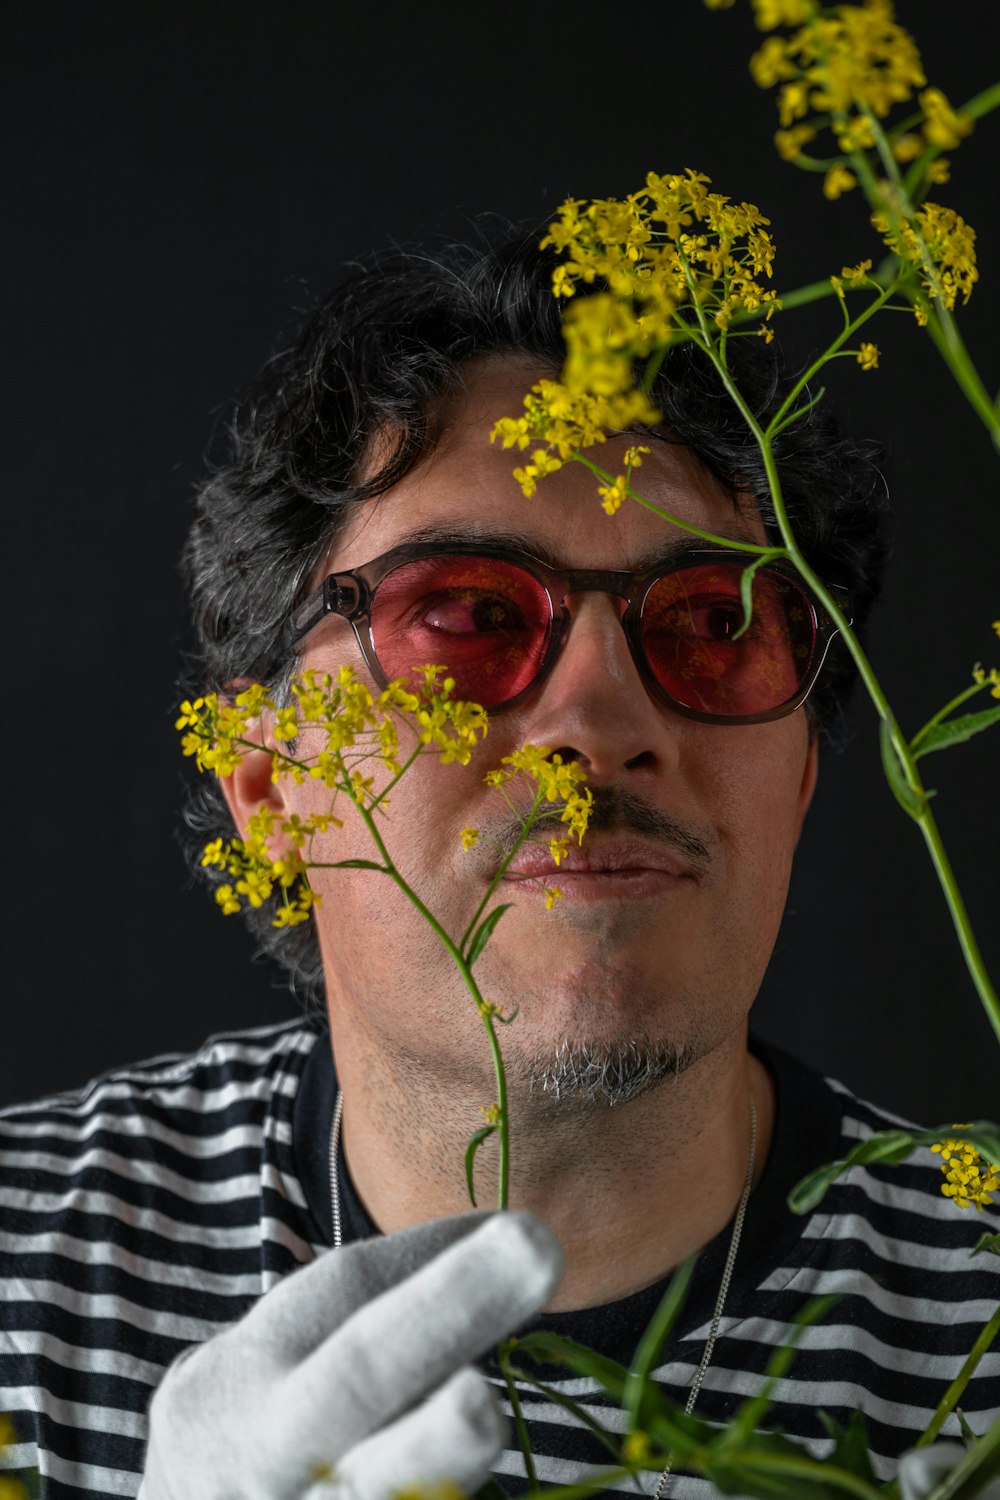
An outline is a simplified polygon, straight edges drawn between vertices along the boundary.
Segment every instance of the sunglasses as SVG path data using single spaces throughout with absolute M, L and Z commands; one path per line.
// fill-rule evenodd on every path
M 709 723 L 759 723 L 789 715 L 803 703 L 815 682 L 837 628 L 794 571 L 778 562 L 761 566 L 753 576 L 751 619 L 745 631 L 740 580 L 757 555 L 727 550 L 686 550 L 644 572 L 552 568 L 529 554 L 511 548 L 429 542 L 402 545 L 358 568 L 331 575 L 290 617 L 293 648 L 332 613 L 349 620 L 369 670 L 380 687 L 429 663 L 445 666 L 455 681 L 455 695 L 494 711 L 513 707 L 544 680 L 557 659 L 572 623 L 566 600 L 583 592 L 604 592 L 624 602 L 621 623 L 637 670 L 652 697 L 688 718 Z

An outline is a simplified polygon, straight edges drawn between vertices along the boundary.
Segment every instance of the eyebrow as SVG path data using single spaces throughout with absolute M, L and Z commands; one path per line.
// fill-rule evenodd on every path
M 450 545 L 480 545 L 487 549 L 494 547 L 506 548 L 527 554 L 557 571 L 567 570 L 566 562 L 543 541 L 527 537 L 522 533 L 493 526 L 453 522 L 448 524 L 426 525 L 398 538 L 394 546 L 436 545 L 445 553 Z M 647 549 L 635 558 L 630 567 L 620 570 L 638 573 L 646 572 L 662 563 L 672 563 L 689 552 L 711 550 L 714 545 L 698 536 L 683 535 Z M 738 545 L 743 542 L 755 547 L 761 545 L 757 537 L 751 537 L 738 528 L 729 539 Z

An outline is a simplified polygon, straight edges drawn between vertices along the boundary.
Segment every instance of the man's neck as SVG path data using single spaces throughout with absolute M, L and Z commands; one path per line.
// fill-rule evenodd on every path
M 567 1254 L 567 1272 L 550 1309 L 567 1310 L 608 1303 L 650 1285 L 712 1240 L 732 1220 L 745 1182 L 750 1144 L 751 1096 L 757 1113 L 756 1181 L 762 1172 L 774 1129 L 774 1089 L 765 1067 L 748 1053 L 742 1031 L 725 1046 L 631 1102 L 614 1106 L 513 1091 L 510 1101 L 512 1162 L 510 1204 L 537 1212 L 556 1231 Z M 447 1088 L 422 1089 L 411 1079 L 394 1081 L 338 1047 L 337 1068 L 344 1095 L 343 1140 L 352 1180 L 371 1218 L 383 1232 L 469 1209 L 462 1165 L 470 1134 L 483 1121 L 478 1105 Z M 496 1202 L 496 1151 L 489 1141 L 476 1157 L 476 1193 L 481 1207 Z

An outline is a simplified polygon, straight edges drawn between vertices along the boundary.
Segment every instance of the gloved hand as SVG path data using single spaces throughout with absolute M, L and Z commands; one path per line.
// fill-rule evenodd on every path
M 966 1455 L 966 1449 L 961 1443 L 944 1441 L 907 1452 L 900 1460 L 899 1479 L 901 1500 L 924 1500 L 951 1472 Z M 986 1481 L 982 1488 L 976 1491 L 977 1500 L 1000 1500 L 1000 1478 Z
M 232 1328 L 186 1353 L 169 1369 L 151 1404 L 149 1445 L 139 1500 L 346 1500 L 383 1500 L 415 1484 L 434 1486 L 450 1481 L 469 1494 L 483 1483 L 505 1437 L 506 1425 L 498 1400 L 483 1376 L 468 1365 L 547 1303 L 562 1274 L 562 1254 L 551 1230 L 530 1214 L 509 1212 L 441 1220 L 333 1251 L 287 1277 Z

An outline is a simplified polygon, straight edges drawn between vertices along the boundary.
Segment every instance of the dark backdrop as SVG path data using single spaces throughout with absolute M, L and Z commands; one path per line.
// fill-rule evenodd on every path
M 825 204 L 816 180 L 778 162 L 770 146 L 774 100 L 751 85 L 745 63 L 758 38 L 745 7 L 711 14 L 696 0 L 668 0 L 628 10 L 603 3 L 284 3 L 23 3 L 6 8 L 3 95 L 13 150 L 6 232 L 6 498 L 8 914 L 0 1102 L 79 1083 L 94 1072 L 156 1051 L 189 1049 L 208 1032 L 295 1013 L 280 977 L 256 963 L 237 919 L 224 920 L 187 878 L 176 840 L 182 773 L 171 722 L 184 615 L 175 564 L 206 447 L 232 396 L 348 258 L 394 238 L 458 228 L 483 210 L 541 219 L 562 197 L 620 194 L 640 184 L 645 171 L 699 167 L 725 192 L 757 201 L 773 219 L 782 285 L 792 286 L 873 252 L 861 201 Z M 763 1032 L 901 1110 L 929 1119 L 995 1112 L 996 1055 L 919 841 L 880 780 L 872 712 L 859 702 L 847 751 L 825 757 L 821 790 L 799 856 L 789 913 L 758 1012 Z M 911 731 L 962 684 L 974 660 L 999 660 L 995 453 L 908 316 L 882 326 L 883 370 L 869 375 L 843 360 L 832 383 L 836 405 L 853 430 L 882 439 L 899 520 L 895 554 L 872 654 Z M 998 972 L 996 746 L 985 737 L 931 766 L 940 819 L 994 972 Z M 900 0 L 901 19 L 917 33 L 932 79 L 959 102 L 987 83 L 1000 32 L 991 0 Z M 986 268 L 1000 263 L 994 162 L 1000 121 L 987 121 L 956 158 L 952 183 L 938 194 L 976 225 Z M 992 390 L 997 384 L 998 277 L 986 275 L 961 323 Z M 831 307 L 786 319 L 786 339 L 801 358 L 837 316 Z

